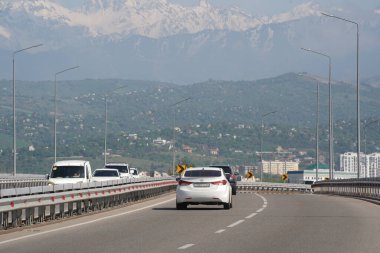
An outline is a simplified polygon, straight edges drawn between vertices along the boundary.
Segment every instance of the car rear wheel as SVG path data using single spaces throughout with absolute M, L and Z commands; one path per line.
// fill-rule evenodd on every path
M 187 204 L 185 203 L 176 203 L 176 209 L 179 210 L 183 210 L 187 208 Z
M 223 203 L 224 209 L 229 210 L 231 207 L 231 203 Z

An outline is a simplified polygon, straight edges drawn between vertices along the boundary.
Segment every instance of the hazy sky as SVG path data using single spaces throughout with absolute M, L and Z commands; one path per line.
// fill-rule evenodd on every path
M 380 6 L 380 1 L 376 0 L 320 0 L 316 1 L 308 0 L 206 0 L 216 6 L 224 8 L 233 7 L 233 6 L 238 7 L 247 13 L 256 16 L 260 16 L 271 15 L 279 13 L 288 11 L 294 7 L 300 4 L 304 3 L 313 2 L 320 5 L 321 7 L 326 6 L 333 6 L 340 7 L 346 5 L 351 5 L 358 9 L 373 9 Z M 82 3 L 89 0 L 55 0 L 65 6 L 70 7 L 76 7 L 81 6 Z M 178 3 L 184 5 L 197 5 L 201 0 L 168 0 L 174 3 Z

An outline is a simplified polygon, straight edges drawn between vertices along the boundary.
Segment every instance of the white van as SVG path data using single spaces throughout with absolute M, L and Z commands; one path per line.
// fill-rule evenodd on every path
M 91 181 L 92 175 L 91 166 L 89 161 L 79 160 L 67 160 L 65 161 L 58 161 L 53 164 L 50 174 L 48 176 L 48 180 L 49 184 L 57 184 L 78 183 L 86 183 Z

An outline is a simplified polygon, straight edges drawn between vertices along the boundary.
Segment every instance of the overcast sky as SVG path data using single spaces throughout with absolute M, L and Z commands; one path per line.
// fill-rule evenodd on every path
M 283 12 L 289 11 L 296 6 L 303 3 L 313 2 L 320 5 L 321 7 L 328 6 L 343 7 L 347 5 L 355 6 L 356 9 L 372 9 L 380 7 L 380 2 L 377 0 L 320 0 L 316 1 L 308 0 L 206 0 L 216 6 L 224 8 L 233 7 L 238 7 L 245 12 L 254 16 L 261 16 L 277 14 Z M 82 5 L 82 3 L 90 0 L 55 0 L 67 7 L 77 7 Z M 170 2 L 177 3 L 184 5 L 195 5 L 199 4 L 200 0 L 169 0 Z

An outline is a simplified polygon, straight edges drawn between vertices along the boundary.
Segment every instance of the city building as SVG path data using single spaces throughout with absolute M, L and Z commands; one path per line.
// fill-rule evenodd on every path
M 304 169 L 306 170 L 294 171 L 289 171 L 288 174 L 288 182 L 290 183 L 305 184 L 311 184 L 316 181 L 316 169 Z M 357 174 L 353 172 L 334 171 L 334 179 L 343 179 L 356 178 Z M 318 169 L 318 181 L 327 180 L 329 177 L 329 169 Z
M 375 177 L 380 176 L 380 153 L 374 153 L 366 155 L 364 153 L 360 153 L 360 177 Z M 341 171 L 352 173 L 356 173 L 357 175 L 357 153 L 351 152 L 347 152 L 345 153 L 340 155 L 340 171 Z

